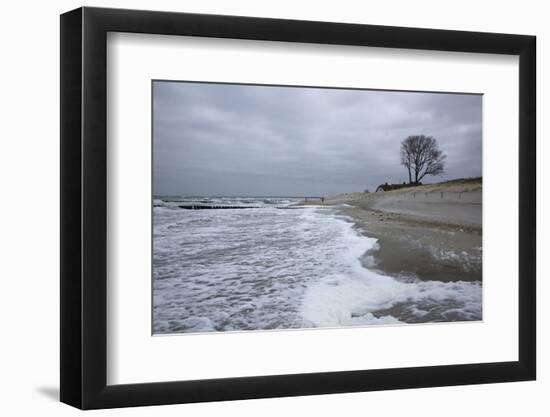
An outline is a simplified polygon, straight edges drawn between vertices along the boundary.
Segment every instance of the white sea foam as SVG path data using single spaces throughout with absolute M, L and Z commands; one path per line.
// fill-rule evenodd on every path
M 343 244 L 335 246 L 342 248 L 339 258 L 339 273 L 326 276 L 310 284 L 304 296 L 301 311 L 302 316 L 315 326 L 328 327 L 355 325 L 398 323 L 400 318 L 387 314 L 375 314 L 378 312 L 395 310 L 394 313 L 405 314 L 408 319 L 411 315 L 421 318 L 432 312 L 433 321 L 442 321 L 450 319 L 481 319 L 481 283 L 425 281 L 416 280 L 404 282 L 366 269 L 360 261 L 361 256 L 368 250 L 377 248 L 376 239 L 363 236 L 357 233 L 349 223 L 336 219 L 340 224 L 343 232 L 340 238 Z
M 481 283 L 402 280 L 378 274 L 364 267 L 369 265 L 364 253 L 377 248 L 376 240 L 359 234 L 347 218 L 337 215 L 333 208 L 307 207 L 296 210 L 277 209 L 291 200 L 252 202 L 263 207 L 243 210 L 182 210 L 172 201 L 164 201 L 154 207 L 154 333 L 315 327 L 382 324 L 405 322 L 457 320 L 476 320 L 481 318 Z M 231 204 L 245 204 L 234 198 Z

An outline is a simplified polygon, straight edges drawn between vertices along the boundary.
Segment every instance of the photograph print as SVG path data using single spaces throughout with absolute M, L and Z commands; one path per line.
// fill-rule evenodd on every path
M 482 94 L 307 87 L 154 80 L 152 84 L 153 215 L 152 330 L 153 335 L 210 332 L 256 331 L 475 321 L 482 319 Z

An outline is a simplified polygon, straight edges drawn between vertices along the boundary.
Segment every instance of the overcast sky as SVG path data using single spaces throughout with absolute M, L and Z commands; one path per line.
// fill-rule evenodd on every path
M 407 171 L 400 163 L 400 142 L 409 135 L 422 134 L 434 136 L 447 157 L 444 176 L 424 177 L 424 183 L 462 177 L 482 176 L 481 95 L 442 94 L 355 90 L 279 87 L 156 81 L 153 87 L 153 107 L 154 195 L 217 196 L 318 196 L 375 189 L 378 184 L 401 182 L 408 179 Z

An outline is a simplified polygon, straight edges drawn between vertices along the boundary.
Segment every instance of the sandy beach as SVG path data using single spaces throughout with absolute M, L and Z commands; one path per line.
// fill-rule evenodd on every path
M 367 236 L 378 239 L 378 247 L 364 254 L 362 261 L 368 267 L 389 275 L 405 278 L 414 276 L 422 280 L 453 281 L 482 281 L 482 185 L 480 180 L 470 180 L 406 188 L 387 192 L 343 194 L 326 198 L 323 204 L 341 206 L 340 212 L 352 218 L 357 229 Z M 309 201 L 304 204 L 320 204 L 315 201 Z
M 154 332 L 158 334 L 186 332 L 201 332 L 324 327 L 480 320 L 482 316 L 481 293 L 481 187 L 458 188 L 447 185 L 415 188 L 416 196 L 405 190 L 373 194 L 361 193 L 342 195 L 300 203 L 297 197 L 236 197 L 166 198 L 154 200 Z
M 345 327 L 483 320 L 482 251 L 482 95 L 474 94 L 239 84 L 195 81 L 154 80 L 152 93 L 153 115 L 153 334 Z

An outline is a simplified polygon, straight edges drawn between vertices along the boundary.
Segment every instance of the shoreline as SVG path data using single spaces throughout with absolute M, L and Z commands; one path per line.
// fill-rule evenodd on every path
M 373 202 L 381 202 L 391 194 L 380 194 L 372 196 L 357 195 L 326 198 L 318 204 L 294 205 L 290 202 L 288 208 L 309 209 L 280 211 L 272 204 L 265 210 L 228 210 L 223 213 L 202 210 L 190 216 L 188 210 L 160 210 L 154 224 L 155 242 L 153 263 L 154 333 L 186 333 L 316 327 L 334 327 L 404 323 L 473 321 L 482 319 L 481 246 L 481 228 L 444 224 L 406 214 L 392 213 L 372 207 Z M 167 207 L 178 207 L 168 201 Z M 213 221 L 219 226 L 212 230 Z
M 348 217 L 353 221 L 355 229 L 366 236 L 376 238 L 378 242 L 377 248 L 367 251 L 360 260 L 366 268 L 403 280 L 418 278 L 423 281 L 440 281 L 444 282 L 463 281 L 471 282 L 482 281 L 482 226 L 481 185 L 473 187 L 423 186 L 381 193 L 357 193 L 340 195 L 326 198 L 323 206 L 334 206 L 342 214 Z

